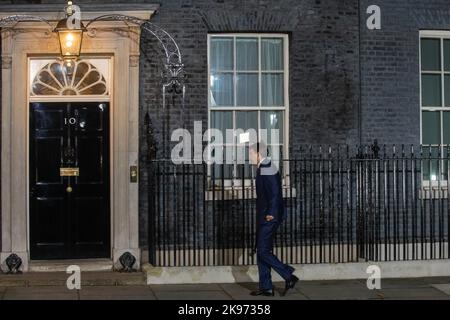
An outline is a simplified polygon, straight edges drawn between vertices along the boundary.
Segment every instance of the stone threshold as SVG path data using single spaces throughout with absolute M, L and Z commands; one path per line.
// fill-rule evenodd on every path
M 72 265 L 76 265 L 79 266 L 82 272 L 85 271 L 89 272 L 92 271 L 113 271 L 113 261 L 109 259 L 81 259 L 79 260 L 37 260 L 29 262 L 29 272 L 66 272 L 67 268 Z
M 378 262 L 362 262 L 327 264 L 315 264 L 293 265 L 296 270 L 295 273 L 302 281 L 367 279 L 371 276 L 373 271 L 367 274 L 369 266 L 378 266 L 381 272 L 380 279 L 395 278 L 445 277 L 450 276 L 450 260 L 425 260 L 421 261 L 400 261 Z M 145 264 L 141 267 L 147 278 L 147 284 L 174 284 L 231 283 L 258 282 L 258 273 L 257 266 L 219 266 L 165 267 L 156 267 L 149 264 Z M 283 281 L 279 275 L 272 271 L 273 281 Z

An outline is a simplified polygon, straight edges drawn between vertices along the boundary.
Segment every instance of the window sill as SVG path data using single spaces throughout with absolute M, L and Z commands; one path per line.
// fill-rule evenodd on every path
M 249 200 L 256 199 L 256 190 L 254 186 L 247 186 L 243 187 L 224 187 L 226 188 L 217 187 L 213 190 L 209 190 L 205 192 L 205 200 L 208 201 L 236 200 Z M 286 185 L 282 187 L 283 198 L 296 198 L 296 189 Z
M 449 194 L 448 189 L 448 184 L 447 180 L 436 181 L 432 181 L 426 180 L 428 181 L 422 181 L 422 186 L 420 190 L 419 191 L 419 196 L 418 194 L 419 199 L 447 199 Z

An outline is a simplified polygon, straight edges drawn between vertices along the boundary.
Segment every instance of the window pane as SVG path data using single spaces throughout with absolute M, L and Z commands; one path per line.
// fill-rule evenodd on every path
M 238 73 L 236 78 L 237 102 L 236 102 L 238 106 L 259 106 L 258 91 L 258 74 L 248 74 Z
M 216 129 L 221 130 L 223 138 L 223 142 L 225 143 L 227 129 L 233 129 L 232 112 L 224 111 L 211 111 L 211 123 L 210 127 Z M 217 163 L 212 166 L 213 170 L 212 175 L 212 179 L 215 179 L 215 184 L 220 186 L 220 178 L 228 179 L 232 177 L 233 165 L 231 164 L 217 164 Z M 224 147 L 223 150 L 222 158 L 226 163 L 227 159 L 227 151 L 229 152 L 230 150 Z M 213 152 L 212 150 L 212 155 L 215 156 L 215 148 Z
M 441 99 L 441 75 L 437 75 L 423 74 L 422 77 L 422 106 L 442 106 Z
M 264 140 L 269 144 L 276 144 L 283 143 L 283 131 L 284 127 L 283 116 L 283 111 L 261 111 L 261 129 L 267 129 L 266 135 L 267 133 L 267 140 Z M 278 142 L 276 138 L 276 134 L 272 135 L 272 129 L 278 130 Z
M 427 147 L 422 149 L 424 158 L 423 163 L 423 178 L 424 180 L 428 180 L 437 181 L 439 178 L 439 169 L 443 174 L 443 169 L 444 169 L 442 165 L 444 163 L 438 161 L 437 159 L 439 155 L 438 154 L 439 147 Z M 440 168 L 437 168 L 439 164 Z
M 237 52 L 236 61 L 237 67 L 236 65 L 237 70 L 245 70 L 256 71 L 259 69 L 258 64 L 258 38 L 236 38 L 236 48 Z
M 224 37 L 220 38 L 214 37 L 210 41 L 210 66 L 211 70 L 233 70 L 233 41 L 234 41 L 232 37 Z
M 233 82 L 233 74 L 229 73 L 224 74 L 212 74 L 210 81 L 211 102 L 211 106 L 233 106 L 234 97 Z
M 261 53 L 262 57 L 261 58 L 262 70 L 284 70 L 283 55 L 283 39 L 279 38 L 261 38 Z
M 211 123 L 210 128 L 215 129 L 221 130 L 224 138 L 226 137 L 226 129 L 233 129 L 232 112 L 230 111 L 212 111 L 211 114 Z
M 258 127 L 258 118 L 257 120 L 258 112 L 256 111 L 239 111 L 237 112 L 236 113 L 236 129 L 242 129 L 245 131 L 249 129 L 254 129 L 257 133 Z
M 421 66 L 422 70 L 427 71 L 441 71 L 440 48 L 440 39 L 421 39 Z
M 450 40 L 444 40 L 444 70 L 446 71 L 450 71 Z
M 443 144 L 450 144 L 450 112 L 443 112 Z
M 262 106 L 284 106 L 284 74 L 262 74 L 262 86 L 261 90 L 262 98 Z
M 236 129 L 240 129 L 244 131 L 253 129 L 255 131 L 250 131 L 250 144 L 255 143 L 257 139 L 258 125 L 258 111 L 240 111 L 236 113 Z M 238 162 L 237 171 L 236 173 L 238 178 L 250 178 L 252 173 L 251 169 L 251 165 L 249 163 L 249 151 L 248 144 L 245 145 L 239 144 L 236 147 L 236 155 Z
M 422 114 L 422 144 L 428 145 L 429 144 L 440 144 L 440 112 L 424 111 Z
M 236 150 L 236 154 L 241 153 L 242 153 L 242 159 L 240 159 L 238 163 L 237 161 L 236 172 L 236 178 L 239 179 L 245 178 L 248 179 L 253 177 L 252 172 L 252 166 L 249 161 L 249 149 L 248 145 L 239 147 L 242 150 Z
M 445 75 L 445 84 L 444 88 L 445 102 L 445 106 L 450 106 L 450 75 Z

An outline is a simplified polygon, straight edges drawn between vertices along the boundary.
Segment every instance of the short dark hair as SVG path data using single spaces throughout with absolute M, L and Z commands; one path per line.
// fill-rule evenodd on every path
M 260 153 L 261 156 L 268 156 L 269 153 L 267 145 L 263 142 L 258 142 L 251 145 L 249 146 L 250 150 L 256 153 Z

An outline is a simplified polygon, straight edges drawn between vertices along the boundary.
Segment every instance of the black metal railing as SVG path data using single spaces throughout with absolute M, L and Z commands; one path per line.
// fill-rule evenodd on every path
M 284 261 L 295 264 L 318 263 L 336 263 L 360 261 L 379 261 L 445 259 L 449 258 L 448 236 L 450 219 L 450 200 L 448 196 L 447 179 L 450 175 L 450 146 L 437 146 L 401 147 L 372 145 L 352 148 L 348 146 L 318 147 L 301 147 L 295 159 L 283 160 L 278 163 L 283 179 L 283 194 L 287 212 L 287 220 L 281 225 L 275 240 L 275 253 Z M 176 165 L 169 160 L 153 160 L 148 163 L 149 199 L 149 261 L 156 266 L 249 265 L 257 263 L 254 252 L 255 240 L 255 191 L 254 180 L 248 178 L 248 169 L 254 176 L 255 170 L 246 165 L 233 165 L 232 176 L 225 174 L 225 165 L 189 164 Z

